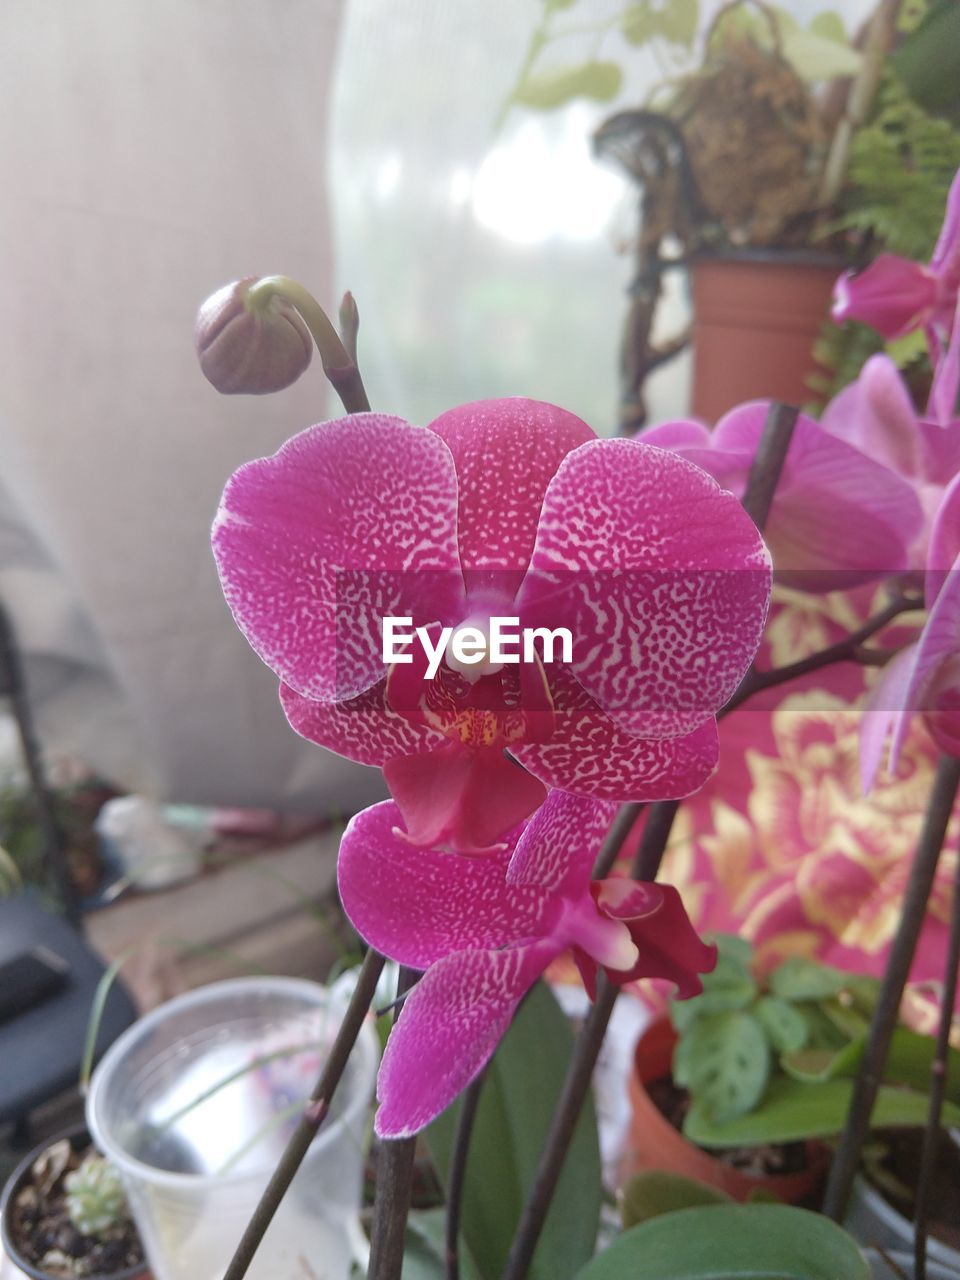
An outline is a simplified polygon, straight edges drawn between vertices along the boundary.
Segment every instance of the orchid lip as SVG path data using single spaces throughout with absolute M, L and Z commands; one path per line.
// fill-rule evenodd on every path
M 556 927 L 556 936 L 561 937 L 567 945 L 578 947 L 603 967 L 619 971 L 631 970 L 640 956 L 627 925 L 602 914 L 595 905 L 591 896 L 582 899 L 565 903 L 563 913 Z

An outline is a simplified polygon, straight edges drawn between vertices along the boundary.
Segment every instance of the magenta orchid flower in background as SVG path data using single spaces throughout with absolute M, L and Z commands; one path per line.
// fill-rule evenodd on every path
M 286 443 L 276 455 L 243 465 L 226 486 L 212 539 L 227 601 L 252 646 L 282 680 L 282 701 L 290 722 L 305 737 L 352 759 L 383 768 L 413 843 L 472 852 L 489 848 L 542 802 L 548 785 L 602 798 L 647 800 L 682 797 L 700 788 L 717 760 L 715 713 L 733 694 L 759 645 L 770 595 L 770 564 L 762 539 L 737 500 L 700 469 L 668 452 L 629 440 L 597 440 L 583 421 L 555 406 L 520 399 L 481 402 L 449 411 L 425 428 L 368 412 L 312 427 Z M 384 666 L 380 632 L 386 616 L 409 617 L 414 626 L 488 629 L 493 616 L 518 617 L 521 627 L 567 627 L 573 639 L 571 660 L 501 666 L 485 656 L 470 672 L 446 664 L 431 683 L 422 680 L 416 646 L 409 665 Z
M 373 806 L 353 818 L 342 840 L 337 871 L 341 902 L 354 927 L 373 947 L 402 964 L 427 972 L 407 998 L 389 1040 L 379 1074 L 376 1130 L 380 1137 L 403 1137 L 417 1132 L 448 1106 L 488 1062 L 524 994 L 557 956 L 570 948 L 592 997 L 599 968 L 619 985 L 646 976 L 674 981 L 682 998 L 700 993 L 699 975 L 713 969 L 717 950 L 698 939 L 675 888 L 617 878 L 591 882 L 592 866 L 616 806 L 554 791 L 527 825 L 512 835 L 505 849 L 483 859 L 463 859 L 438 850 L 413 849 L 398 833 L 399 811 L 392 801 Z
M 827 431 L 810 417 L 799 415 L 764 533 L 776 571 L 798 590 L 824 591 L 855 586 L 909 568 L 911 548 L 921 533 L 924 515 L 912 483 L 880 459 Z M 654 426 L 641 433 L 640 440 L 672 450 L 701 467 L 736 494 L 743 494 L 769 409 L 769 402 L 756 400 L 733 408 L 711 430 L 696 420 L 678 420 Z
M 861 773 L 865 792 L 871 788 L 882 760 L 888 735 L 892 731 L 888 768 L 894 772 L 914 714 L 922 710 L 927 727 L 942 753 L 960 758 L 960 474 L 948 488 L 933 523 L 928 553 L 925 585 L 926 621 L 917 641 L 900 651 L 887 665 L 871 692 L 861 732 Z
M 923 513 L 923 520 L 918 537 L 909 550 L 908 567 L 917 571 L 925 568 L 932 525 L 943 500 L 946 487 L 960 470 L 960 417 L 953 418 L 947 429 L 918 413 L 908 390 L 893 361 L 887 355 L 877 354 L 866 361 L 858 378 L 838 393 L 825 408 L 820 420 L 823 429 L 848 443 L 908 481 L 918 497 Z
M 929 417 L 945 427 L 956 414 L 958 388 L 960 384 L 960 324 L 958 320 L 960 281 L 960 175 L 958 171 L 949 191 L 943 226 L 930 263 L 926 266 L 896 255 L 882 254 L 860 273 L 847 272 L 836 282 L 832 314 L 837 323 L 851 318 L 869 325 L 888 341 L 923 327 L 935 373 L 928 408 Z

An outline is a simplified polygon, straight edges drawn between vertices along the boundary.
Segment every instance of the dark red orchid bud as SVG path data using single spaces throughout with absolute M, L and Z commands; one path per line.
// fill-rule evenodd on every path
M 226 394 L 264 394 L 280 390 L 294 383 L 309 365 L 313 348 L 311 333 L 295 308 L 288 301 L 274 294 L 251 305 L 247 295 L 258 277 L 249 277 L 221 288 L 207 299 L 200 308 L 195 325 L 195 345 L 201 368 L 208 381 L 220 392 Z

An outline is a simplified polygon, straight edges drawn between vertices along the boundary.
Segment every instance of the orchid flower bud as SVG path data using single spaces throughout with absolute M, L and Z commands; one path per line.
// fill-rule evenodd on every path
M 265 394 L 280 390 L 294 383 L 309 365 L 314 342 L 306 324 L 290 302 L 276 295 L 252 303 L 248 296 L 257 277 L 248 277 L 223 287 L 208 298 L 200 308 L 195 325 L 195 346 L 202 371 L 210 383 L 223 394 Z

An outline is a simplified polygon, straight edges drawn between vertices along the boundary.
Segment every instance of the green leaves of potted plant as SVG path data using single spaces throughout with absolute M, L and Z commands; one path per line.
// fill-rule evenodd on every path
M 673 1025 L 664 1020 L 651 1027 L 638 1046 L 632 1093 L 634 1111 L 629 1168 L 671 1167 L 721 1188 L 736 1199 L 746 1199 L 760 1181 L 782 1199 L 799 1199 L 813 1191 L 826 1160 L 809 1141 L 831 1137 L 841 1130 L 863 1051 L 876 992 L 876 981 L 796 957 L 783 961 L 763 981 L 755 975 L 751 947 L 741 939 L 722 936 L 717 970 L 705 977 L 703 995 L 672 1008 Z M 932 1039 L 898 1027 L 874 1115 L 874 1128 L 922 1127 L 926 1117 L 927 1087 L 934 1047 Z M 948 1084 L 945 1123 L 960 1123 L 960 1067 L 954 1054 Z M 706 1154 L 707 1149 L 725 1152 L 719 1161 Z

